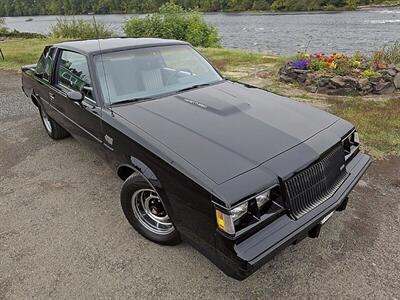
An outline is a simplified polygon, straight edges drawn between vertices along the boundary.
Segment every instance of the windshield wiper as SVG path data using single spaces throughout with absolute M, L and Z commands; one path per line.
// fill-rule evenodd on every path
M 186 91 L 192 90 L 198 88 L 212 85 L 214 83 L 207 83 L 203 84 L 199 84 L 195 85 L 185 88 L 181 89 L 177 91 L 176 92 L 176 93 L 180 93 Z
M 155 98 L 149 97 L 137 97 L 139 98 L 135 98 L 123 100 L 112 103 L 112 105 L 119 104 L 117 105 L 122 104 L 131 103 L 147 100 L 152 100 Z

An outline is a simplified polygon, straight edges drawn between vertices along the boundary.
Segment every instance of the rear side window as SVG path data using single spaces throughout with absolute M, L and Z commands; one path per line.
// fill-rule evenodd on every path
M 47 81 L 50 81 L 55 56 L 56 52 L 56 49 L 54 48 L 47 47 L 44 51 L 37 65 L 36 70 L 36 74 L 42 78 Z
M 74 52 L 68 51 L 63 51 L 61 54 L 58 67 L 57 78 L 57 83 L 63 87 L 71 90 L 80 92 L 90 99 L 93 99 L 92 90 L 92 84 L 90 76 L 89 71 L 88 65 L 86 57 L 80 54 Z

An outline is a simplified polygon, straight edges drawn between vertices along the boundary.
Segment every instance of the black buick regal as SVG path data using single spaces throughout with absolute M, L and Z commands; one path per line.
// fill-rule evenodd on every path
M 105 158 L 123 181 L 121 196 L 122 209 L 129 223 L 141 234 L 148 239 L 161 244 L 174 245 L 183 240 L 194 246 L 228 275 L 238 279 L 246 278 L 283 248 L 299 241 L 305 237 L 317 237 L 321 227 L 335 211 L 342 211 L 347 207 L 348 195 L 370 164 L 370 158 L 359 151 L 360 142 L 357 131 L 350 123 L 328 113 L 309 106 L 248 85 L 227 80 L 189 44 L 179 41 L 155 39 L 107 39 L 101 40 L 68 42 L 46 47 L 37 65 L 23 67 L 22 82 L 24 92 L 38 108 L 45 129 L 50 137 L 57 140 L 72 135 Z

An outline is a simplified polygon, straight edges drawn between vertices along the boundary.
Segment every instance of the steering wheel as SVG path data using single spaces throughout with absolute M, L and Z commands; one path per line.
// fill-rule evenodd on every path
M 180 69 L 175 70 L 175 72 L 168 77 L 166 81 L 166 85 L 169 85 L 170 81 L 178 76 L 181 72 L 185 72 L 190 74 L 191 75 L 195 74 L 189 69 L 187 68 L 184 68 Z

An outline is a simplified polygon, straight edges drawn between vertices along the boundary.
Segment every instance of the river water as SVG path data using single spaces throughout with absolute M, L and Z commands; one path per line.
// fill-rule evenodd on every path
M 298 51 L 307 49 L 312 52 L 339 52 L 350 53 L 357 51 L 370 52 L 377 48 L 400 39 L 400 7 L 395 8 L 381 8 L 350 12 L 330 13 L 307 13 L 273 14 L 269 13 L 259 14 L 244 13 L 238 14 L 208 13 L 204 15 L 206 21 L 216 26 L 222 38 L 222 43 L 224 47 L 255 50 L 279 54 L 292 54 Z M 57 20 L 58 16 L 37 16 L 33 17 L 12 17 L 6 18 L 6 25 L 10 28 L 30 32 L 48 33 L 51 27 Z M 121 27 L 124 21 L 133 15 L 97 15 L 97 19 L 109 24 L 122 35 Z M 79 16 L 79 18 L 91 19 L 93 16 Z

